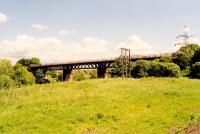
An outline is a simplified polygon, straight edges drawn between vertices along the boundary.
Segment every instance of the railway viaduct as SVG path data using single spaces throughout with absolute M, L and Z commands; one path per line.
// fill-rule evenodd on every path
M 74 61 L 62 63 L 43 64 L 41 65 L 31 65 L 29 69 L 33 72 L 39 69 L 41 69 L 45 78 L 47 75 L 47 71 L 56 70 L 62 70 L 63 72 L 63 81 L 68 81 L 72 80 L 72 71 L 76 69 L 97 69 L 97 76 L 102 79 L 105 78 L 107 68 L 111 68 L 112 66 L 112 65 L 118 57 L 114 57 L 116 58 L 98 59 L 90 60 Z M 152 60 L 158 58 L 162 56 L 169 56 L 177 54 L 175 53 L 160 53 L 160 54 L 142 55 L 132 55 L 131 57 L 131 61 L 133 62 L 139 60 Z

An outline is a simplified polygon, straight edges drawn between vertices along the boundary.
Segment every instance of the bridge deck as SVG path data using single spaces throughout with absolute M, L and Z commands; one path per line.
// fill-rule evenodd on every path
M 65 68 L 78 69 L 89 69 L 101 67 L 105 67 L 109 68 L 112 63 L 114 63 L 115 59 L 119 57 L 110 57 L 112 58 L 95 59 L 84 60 L 74 61 L 70 61 L 62 63 L 53 63 L 38 65 L 31 65 L 30 68 L 32 70 L 42 69 L 44 68 L 52 70 L 61 70 Z M 142 59 L 146 60 L 150 60 L 158 58 L 164 56 L 169 56 L 177 54 L 175 53 L 158 53 L 160 54 L 156 54 L 140 55 L 132 55 L 131 57 L 131 61 L 141 60 Z

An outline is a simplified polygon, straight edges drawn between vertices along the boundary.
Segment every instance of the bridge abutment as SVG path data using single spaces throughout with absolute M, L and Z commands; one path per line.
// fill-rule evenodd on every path
M 73 80 L 72 73 L 72 69 L 64 69 L 63 72 L 63 81 L 72 81 Z
M 99 79 L 103 79 L 107 77 L 106 76 L 107 68 L 97 68 L 97 76 Z

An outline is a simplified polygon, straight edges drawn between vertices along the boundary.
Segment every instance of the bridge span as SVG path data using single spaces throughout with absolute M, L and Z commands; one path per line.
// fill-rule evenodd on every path
M 63 63 L 53 63 L 38 65 L 31 65 L 30 68 L 31 71 L 34 72 L 39 69 L 41 69 L 45 78 L 47 75 L 47 71 L 56 70 L 62 70 L 63 72 L 63 81 L 68 81 L 72 80 L 72 70 L 77 69 L 97 69 L 97 74 L 98 78 L 105 78 L 106 76 L 106 72 L 107 68 L 111 68 L 112 66 L 112 65 L 118 57 L 114 57 L 110 58 L 85 60 L 74 61 L 70 61 Z M 157 54 L 139 55 L 132 55 L 131 57 L 131 61 L 133 62 L 139 60 L 153 60 L 157 58 L 159 58 L 163 56 L 167 56 L 176 55 L 176 51 L 175 53 L 161 53 Z

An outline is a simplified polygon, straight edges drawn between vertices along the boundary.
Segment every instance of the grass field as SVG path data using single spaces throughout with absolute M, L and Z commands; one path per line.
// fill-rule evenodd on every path
M 176 79 L 168 78 L 145 78 L 143 79 L 131 79 L 125 80 L 119 79 L 97 80 L 90 80 L 79 82 L 61 83 L 57 83 L 46 85 L 37 85 L 26 87 L 19 89 L 4 90 L 0 91 L 0 133 L 23 134 L 33 134 L 37 133 L 44 134 L 50 133 L 55 134 L 69 134 L 73 133 L 90 134 L 143 134 L 156 134 L 171 133 L 184 128 L 191 122 L 197 121 L 200 116 L 200 80 L 194 80 L 183 78 Z

